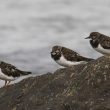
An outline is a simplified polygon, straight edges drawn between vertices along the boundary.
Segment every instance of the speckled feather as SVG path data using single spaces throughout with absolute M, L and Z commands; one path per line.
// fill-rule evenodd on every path
M 94 40 L 90 40 L 90 44 L 91 44 L 93 48 L 97 48 L 99 44 L 105 49 L 110 49 L 110 37 L 105 35 L 98 32 L 93 32 L 90 34 L 90 38 L 92 36 L 96 36 L 96 38 L 94 42 L 92 41 Z
M 64 47 L 62 47 L 62 52 L 65 58 L 69 61 L 90 61 L 94 59 L 84 57 L 74 51 Z
M 14 66 L 5 62 L 1 62 L 0 65 L 1 70 L 5 75 L 14 77 L 18 77 L 22 75 L 27 75 L 32 73 L 30 72 L 22 71 L 18 69 Z
M 94 59 L 84 57 L 79 54 L 76 52 L 72 50 L 65 47 L 58 46 L 54 46 L 52 49 L 52 53 L 53 52 L 58 50 L 62 52 L 61 53 L 55 56 L 50 55 L 56 60 L 60 60 L 59 59 L 61 56 L 62 53 L 65 58 L 66 59 L 69 61 L 77 61 L 75 62 L 80 61 L 87 61 L 87 62 L 92 60 Z

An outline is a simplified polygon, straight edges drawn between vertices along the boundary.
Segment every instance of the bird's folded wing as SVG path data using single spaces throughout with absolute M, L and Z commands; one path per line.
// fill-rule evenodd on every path
M 110 49 L 110 39 L 105 39 L 107 40 L 102 40 L 104 41 L 100 43 L 103 48 L 106 49 Z
M 67 50 L 66 53 L 65 55 L 64 53 L 64 58 L 65 56 L 67 60 L 72 61 L 80 61 L 83 57 L 79 54 L 76 52 L 71 50 Z
M 15 77 L 20 76 L 20 73 L 17 72 L 17 68 L 14 66 L 10 64 L 3 62 L 1 62 L 1 66 L 0 67 L 1 67 L 1 71 L 5 74 L 9 76 L 11 76 Z

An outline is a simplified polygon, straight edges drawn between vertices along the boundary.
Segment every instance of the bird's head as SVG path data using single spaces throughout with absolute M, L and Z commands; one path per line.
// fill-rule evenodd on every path
M 51 56 L 54 57 L 60 57 L 62 52 L 62 47 L 60 46 L 53 46 L 51 53 Z
M 95 41 L 99 38 L 101 34 L 98 32 L 91 32 L 89 36 L 90 37 L 88 37 L 84 39 L 89 39 Z

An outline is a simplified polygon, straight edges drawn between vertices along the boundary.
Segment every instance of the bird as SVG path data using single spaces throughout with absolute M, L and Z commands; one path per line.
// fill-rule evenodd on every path
M 68 48 L 61 46 L 55 45 L 57 46 L 54 46 L 52 47 L 51 56 L 54 61 L 60 65 L 66 67 L 73 66 L 71 65 L 85 64 L 89 62 L 90 61 L 95 60 L 91 58 L 87 58 L 82 56 L 76 52 Z
M 19 77 L 24 75 L 28 75 L 32 73 L 31 72 L 23 71 L 18 69 L 14 66 L 11 64 L 7 63 L 3 61 L 0 61 L 0 79 L 5 81 L 5 85 L 3 86 L 7 86 L 11 81 L 13 81 Z
M 98 52 L 106 56 L 110 56 L 110 37 L 105 35 L 98 32 L 91 32 L 89 36 L 90 37 L 84 38 L 86 39 L 90 39 L 90 43 L 93 49 L 94 49 Z

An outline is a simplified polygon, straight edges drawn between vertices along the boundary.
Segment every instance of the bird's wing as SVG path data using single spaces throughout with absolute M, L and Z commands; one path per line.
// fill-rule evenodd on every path
M 80 61 L 83 57 L 81 55 L 74 51 L 73 50 L 64 48 L 66 50 L 62 52 L 64 53 L 63 54 L 66 59 L 70 61 Z
M 67 60 L 72 61 L 90 61 L 94 59 L 84 57 L 79 54 L 76 52 L 72 50 L 69 49 L 65 51 L 64 56 Z
M 100 41 L 101 46 L 105 49 L 110 49 L 110 38 L 106 39 L 101 42 Z
M 19 70 L 14 66 L 5 62 L 1 62 L 0 66 L 1 70 L 4 74 L 9 76 L 16 77 L 20 76 L 20 72 L 16 72 Z

